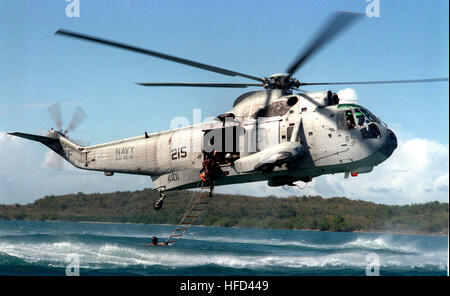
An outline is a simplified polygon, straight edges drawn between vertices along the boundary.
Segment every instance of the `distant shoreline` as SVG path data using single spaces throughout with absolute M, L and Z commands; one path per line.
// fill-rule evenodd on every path
M 241 195 L 217 194 L 199 218 L 195 221 L 193 225 L 204 226 L 253 229 L 274 229 L 372 233 L 448 236 L 449 203 L 436 202 L 398 206 L 378 204 L 361 200 L 353 200 L 342 197 L 323 198 L 319 196 L 294 196 L 287 198 L 279 198 L 272 196 L 265 198 Z M 159 196 L 157 192 L 147 189 L 142 191 L 87 194 L 80 193 L 58 196 L 48 196 L 26 205 L 0 205 L 0 220 L 56 221 L 102 223 L 124 223 L 166 225 L 177 225 L 191 202 L 192 192 L 174 191 L 164 202 L 164 207 L 158 211 L 154 210 L 152 204 Z
M 231 228 L 240 229 L 238 228 L 249 229 L 259 229 L 280 230 L 303 231 L 331 232 L 353 233 L 376 234 L 386 234 L 403 235 L 432 236 L 447 237 L 450 235 L 443 233 L 432 233 L 420 232 L 404 231 L 406 232 L 398 231 L 392 231 L 388 230 L 384 231 L 380 230 L 379 231 L 375 230 L 371 231 L 370 230 L 364 231 L 360 230 L 348 231 L 336 231 L 313 229 L 294 229 L 272 228 L 263 228 L 249 227 L 249 228 L 233 226 L 230 227 L 224 226 L 198 225 L 192 225 L 198 227 L 210 227 Z M 42 222 L 46 222 L 57 223 L 61 222 L 72 223 L 80 223 L 103 224 L 123 224 L 146 225 L 169 226 L 177 227 L 177 224 L 150 224 L 146 223 L 124 222 L 119 222 L 97 221 L 91 221 L 85 220 L 81 221 L 53 220 L 8 220 L 11 221 L 19 221 Z

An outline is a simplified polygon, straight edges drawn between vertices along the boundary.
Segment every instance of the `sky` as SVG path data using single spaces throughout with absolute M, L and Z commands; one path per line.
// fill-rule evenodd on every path
M 226 76 L 146 56 L 54 35 L 55 31 L 61 28 L 90 34 L 261 77 L 284 71 L 334 11 L 349 11 L 363 13 L 372 2 L 362 0 L 244 1 L 140 1 L 65 0 L 38 1 L 10 0 L 0 2 L 0 203 L 29 203 L 44 196 L 81 192 L 107 192 L 153 188 L 150 177 L 118 174 L 107 178 L 100 172 L 85 172 L 67 165 L 63 171 L 54 171 L 45 164 L 50 154 L 46 147 L 38 143 L 5 136 L 5 132 L 16 131 L 38 134 L 54 126 L 46 109 L 55 102 L 60 102 L 66 127 L 77 105 L 84 109 L 89 118 L 71 136 L 94 144 L 170 129 L 171 119 L 182 116 L 193 121 L 193 109 L 201 109 L 202 119 L 232 110 L 233 101 L 247 89 L 179 88 L 149 88 L 138 86 L 135 82 L 183 81 L 202 82 L 252 82 L 243 78 Z M 448 201 L 449 175 L 449 82 L 430 84 L 356 85 L 330 86 L 331 90 L 366 107 L 388 124 L 398 136 L 399 146 L 392 156 L 370 173 L 347 179 L 340 174 L 317 177 L 302 190 L 267 187 L 266 182 L 219 187 L 217 192 L 263 196 L 320 195 L 325 197 L 340 196 L 389 204 L 407 204 L 434 201 Z M 449 77 L 448 0 L 395 1 L 379 0 L 379 17 L 367 17 L 333 41 L 305 64 L 295 75 L 300 81 L 309 82 L 414 79 Z M 74 2 L 79 2 L 79 17 L 67 17 L 66 8 Z M 303 88 L 308 91 L 327 90 L 323 86 Z

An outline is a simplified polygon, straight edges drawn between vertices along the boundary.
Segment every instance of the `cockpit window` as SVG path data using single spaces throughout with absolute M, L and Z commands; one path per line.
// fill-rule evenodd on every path
M 358 127 L 356 128 L 360 131 L 363 138 L 378 138 L 382 137 L 379 125 L 386 125 L 382 122 L 374 115 L 369 111 L 361 106 L 354 104 L 340 104 L 338 106 L 337 121 L 338 125 L 337 126 L 339 130 L 346 128 L 350 129 Z
M 367 110 L 363 108 L 355 108 L 354 111 L 355 111 L 355 115 L 357 119 L 359 127 L 360 126 L 362 126 L 372 122 L 380 123 L 380 120 L 370 112 Z
M 363 138 L 377 138 L 381 137 L 381 133 L 379 128 L 377 124 L 375 123 L 380 123 L 380 121 L 371 113 L 363 108 L 355 108 L 354 110 L 357 121 L 359 127 L 361 127 L 360 131 Z
M 347 126 L 350 128 L 355 128 L 356 126 L 355 121 L 353 116 L 353 112 L 351 110 L 347 110 L 346 112 L 345 110 L 345 115 Z
M 361 110 L 364 114 L 369 120 L 369 121 L 373 122 L 377 122 L 378 121 L 376 117 L 371 113 L 368 110 L 362 109 Z
M 338 129 L 341 130 L 345 129 L 354 128 L 356 127 L 355 121 L 353 116 L 353 112 L 350 110 L 347 110 L 343 111 L 338 111 L 337 117 Z
M 355 109 L 355 114 L 359 126 L 363 126 L 371 122 L 375 122 L 375 119 L 368 113 L 365 110 L 361 109 Z
M 337 110 L 344 109 L 351 109 L 355 110 L 355 114 L 357 112 L 364 114 L 371 122 L 382 123 L 375 115 L 368 110 L 361 106 L 356 104 L 352 104 L 348 103 L 350 104 L 339 104 L 337 108 L 339 109 Z M 357 114 L 354 115 L 358 116 Z
M 364 126 L 364 123 L 365 125 L 366 121 L 368 121 L 364 114 L 358 109 L 355 109 L 355 114 L 358 126 Z
M 363 138 L 379 138 L 381 137 L 381 133 L 379 128 L 376 123 L 371 123 L 366 127 L 361 128 L 361 134 Z

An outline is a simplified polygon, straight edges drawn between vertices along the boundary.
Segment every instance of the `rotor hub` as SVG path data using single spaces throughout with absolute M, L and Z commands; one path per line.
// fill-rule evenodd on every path
M 268 77 L 263 77 L 263 87 L 266 89 L 278 89 L 289 90 L 293 88 L 297 88 L 301 86 L 300 81 L 296 79 L 291 77 L 288 73 L 276 73 L 267 78 Z

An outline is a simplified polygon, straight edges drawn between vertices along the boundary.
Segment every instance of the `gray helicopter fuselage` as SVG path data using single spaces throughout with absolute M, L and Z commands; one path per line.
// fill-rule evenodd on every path
M 216 185 L 242 183 L 267 180 L 270 186 L 290 185 L 294 182 L 301 180 L 306 182 L 317 176 L 344 172 L 353 174 L 370 172 L 374 167 L 388 158 L 397 146 L 397 140 L 393 132 L 365 108 L 354 104 L 337 104 L 330 101 L 329 93 L 325 92 L 287 94 L 279 90 L 266 90 L 247 93 L 238 98 L 228 115 L 233 116 L 224 119 L 157 133 L 149 134 L 107 143 L 84 147 L 75 144 L 65 137 L 56 133 L 47 136 L 60 139 L 58 144 L 47 145 L 76 167 L 87 170 L 104 171 L 107 176 L 119 173 L 150 175 L 156 188 L 160 191 L 200 187 L 199 177 L 205 153 L 214 150 L 220 153 L 229 153 L 236 156 L 232 161 L 223 161 L 222 166 L 223 175 L 216 180 Z

